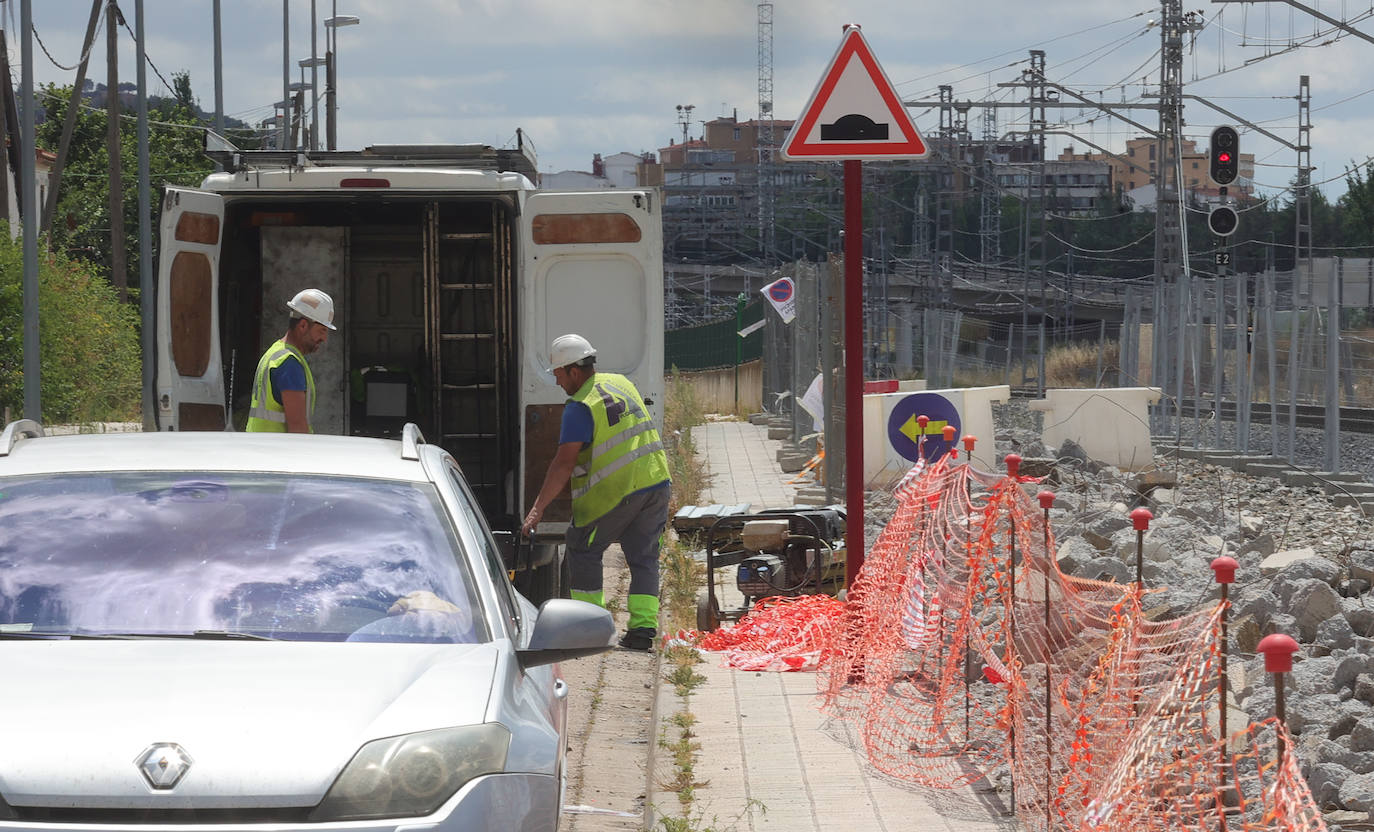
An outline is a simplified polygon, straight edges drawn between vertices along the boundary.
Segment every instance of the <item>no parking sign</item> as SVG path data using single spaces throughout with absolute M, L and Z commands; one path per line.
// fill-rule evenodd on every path
M 954 442 L 958 441 L 961 431 L 961 420 L 955 407 L 947 398 L 935 393 L 922 392 L 909 395 L 901 399 L 891 410 L 887 425 L 888 442 L 904 458 L 915 463 L 922 455 L 929 462 L 934 462 L 954 448 L 955 444 L 944 439 L 943 428 L 947 425 L 955 427 Z M 929 419 L 923 431 L 918 421 L 922 414 Z
M 790 278 L 782 277 L 764 287 L 761 291 L 773 306 L 779 315 L 785 323 L 790 323 L 796 317 L 795 285 Z

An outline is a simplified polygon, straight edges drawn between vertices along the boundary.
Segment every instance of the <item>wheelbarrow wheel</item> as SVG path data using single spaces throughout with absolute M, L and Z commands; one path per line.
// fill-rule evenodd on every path
M 708 593 L 703 590 L 698 592 L 697 597 L 696 628 L 702 632 L 710 632 L 716 630 L 719 626 L 719 618 L 716 610 L 711 603 Z

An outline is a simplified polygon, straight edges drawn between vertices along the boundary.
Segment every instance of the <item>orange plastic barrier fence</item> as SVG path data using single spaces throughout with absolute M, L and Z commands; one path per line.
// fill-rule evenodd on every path
M 1218 673 L 1220 605 L 1172 620 L 1148 616 L 1150 592 L 1129 584 L 1085 580 L 1060 573 L 1046 515 L 1018 478 L 981 473 L 947 458 L 906 478 L 898 488 L 899 508 L 871 547 L 844 604 L 822 596 L 764 600 L 736 626 L 708 634 L 684 634 L 705 649 L 723 650 L 730 666 L 773 670 L 817 668 L 824 710 L 854 723 L 871 765 L 890 775 L 927 786 L 951 787 L 1010 773 L 1014 811 L 1028 830 L 1171 830 L 1294 832 L 1326 829 L 1292 754 L 1281 725 L 1273 721 L 1236 727 L 1226 743 L 1218 734 Z

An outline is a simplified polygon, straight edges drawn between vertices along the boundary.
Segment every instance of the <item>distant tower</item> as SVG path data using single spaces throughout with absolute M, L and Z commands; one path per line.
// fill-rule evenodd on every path
M 774 157 L 775 147 L 773 117 L 773 3 L 761 2 L 758 6 L 758 108 L 756 135 L 758 234 L 761 258 L 765 266 L 772 265 L 775 257 L 775 172 Z

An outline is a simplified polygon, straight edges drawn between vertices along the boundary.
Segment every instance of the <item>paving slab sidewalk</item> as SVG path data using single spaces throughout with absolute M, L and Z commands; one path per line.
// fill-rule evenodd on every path
M 690 694 L 689 707 L 698 720 L 693 729 L 700 746 L 693 773 L 700 784 L 694 791 L 693 810 L 700 828 L 856 832 L 910 830 L 961 832 L 1006 832 L 1022 828 L 1005 813 L 996 795 L 970 788 L 936 790 L 897 781 L 871 768 L 848 723 L 828 717 L 818 709 L 816 673 L 761 673 L 730 670 L 709 659 L 696 670 L 707 680 Z M 749 501 L 752 511 L 792 506 L 797 487 L 775 462 L 780 441 L 767 439 L 767 428 L 743 422 L 714 422 L 693 429 L 693 436 L 711 479 L 703 502 L 731 504 Z M 657 712 L 660 725 L 680 706 L 671 686 L 660 684 Z M 675 795 L 659 793 L 649 799 L 662 810 L 676 808 Z

